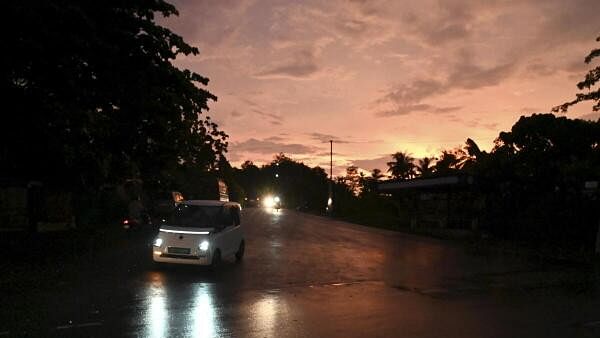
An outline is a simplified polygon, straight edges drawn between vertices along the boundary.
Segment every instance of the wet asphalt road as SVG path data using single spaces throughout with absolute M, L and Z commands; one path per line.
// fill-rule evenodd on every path
M 242 263 L 228 261 L 215 272 L 195 266 L 155 267 L 151 262 L 151 234 L 138 234 L 127 246 L 106 254 L 90 267 L 59 282 L 56 286 L 33 292 L 4 293 L 0 313 L 0 336 L 65 336 L 98 337 L 121 336 L 158 337 L 600 337 L 600 287 L 593 271 L 500 255 L 469 252 L 460 245 L 443 241 L 369 228 L 287 210 L 275 212 L 259 209 L 244 209 L 242 222 L 246 235 L 246 255 Z

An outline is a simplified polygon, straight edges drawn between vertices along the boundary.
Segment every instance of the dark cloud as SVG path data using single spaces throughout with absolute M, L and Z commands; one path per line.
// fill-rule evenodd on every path
M 257 108 L 253 108 L 250 110 L 263 118 L 267 119 L 270 124 L 275 125 L 281 125 L 283 121 L 283 117 L 280 115 L 274 113 L 266 112 L 265 112 Z
M 269 137 L 263 140 L 268 141 L 279 142 L 287 140 L 285 138 L 278 136 L 273 136 Z
M 383 97 L 379 102 L 390 101 L 400 103 L 413 103 L 418 102 L 426 98 L 437 94 L 441 94 L 447 91 L 446 85 L 440 81 L 432 79 L 420 79 L 411 83 L 398 85 L 398 86 Z M 414 107 L 420 109 L 426 107 Z
M 427 16 L 421 13 L 407 12 L 403 15 L 403 21 L 407 24 L 406 27 L 413 30 L 416 35 L 421 37 L 421 41 L 433 46 L 466 39 L 471 34 L 473 23 L 475 19 L 475 9 L 465 1 L 440 1 L 436 6 L 427 12 Z
M 380 157 L 371 159 L 355 160 L 351 162 L 353 165 L 365 170 L 370 171 L 375 168 L 380 169 L 384 173 L 388 170 L 387 162 L 391 161 L 391 155 L 385 155 Z
M 261 116 L 277 120 L 280 120 L 281 118 L 282 117 L 274 113 L 265 112 L 259 109 L 255 109 L 257 108 L 250 110 Z
M 540 17 L 546 18 L 538 28 L 539 38 L 535 47 L 542 49 L 555 48 L 559 45 L 564 49 L 564 45 L 574 43 L 586 43 L 596 38 L 600 32 L 600 22 L 598 14 L 600 11 L 600 1 L 596 0 L 571 0 L 567 1 L 559 0 L 537 0 L 533 2 L 537 5 Z
M 392 109 L 380 111 L 376 113 L 376 116 L 382 117 L 386 117 L 404 115 L 414 112 L 444 113 L 446 113 L 459 110 L 463 107 L 456 106 L 444 107 L 437 107 L 427 104 L 410 104 L 408 105 L 400 105 Z
M 263 154 L 274 154 L 282 152 L 288 154 L 309 154 L 316 153 L 319 149 L 315 147 L 301 144 L 277 142 L 271 139 L 257 140 L 259 139 L 251 138 L 244 141 L 232 143 L 229 148 L 235 152 L 247 152 Z
M 392 109 L 379 111 L 375 115 L 379 117 L 386 117 L 406 115 L 415 112 L 425 112 L 435 114 L 444 114 L 462 109 L 461 105 L 459 106 L 437 107 L 432 105 L 426 104 L 416 104 L 412 105 L 399 105 Z
M 350 143 L 350 141 L 345 140 L 341 140 L 339 137 L 332 135 L 315 132 L 311 132 L 313 133 L 307 133 L 307 135 L 311 137 L 314 140 L 325 143 L 329 143 L 330 140 L 333 140 L 335 144 L 336 143 Z
M 450 71 L 445 80 L 427 79 L 419 79 L 407 84 L 400 84 L 375 102 L 379 104 L 390 103 L 394 108 L 388 108 L 376 113 L 376 116 L 385 117 L 404 115 L 414 112 L 446 113 L 462 109 L 458 106 L 446 107 L 439 107 L 423 102 L 424 100 L 450 92 L 457 89 L 469 90 L 473 90 L 497 85 L 510 76 L 515 69 L 515 63 L 511 62 L 489 67 L 478 66 L 469 51 L 465 50 L 461 50 L 458 54 L 459 56 L 452 66 Z
M 477 66 L 473 57 L 468 51 L 462 51 L 459 59 L 454 66 L 445 84 L 445 91 L 449 91 L 455 89 L 478 89 L 491 86 L 498 85 L 501 81 L 505 79 L 514 71 L 516 64 L 515 62 L 510 62 L 487 68 Z
M 258 78 L 297 78 L 295 79 L 309 78 L 318 72 L 320 68 L 317 64 L 314 52 L 305 49 L 294 53 L 291 57 L 281 63 L 261 71 L 254 76 Z
M 329 157 L 330 156 L 330 152 L 328 150 L 327 152 L 323 152 L 317 153 L 314 155 L 320 157 L 325 157 L 325 156 Z M 333 156 L 345 156 L 347 155 L 343 153 L 333 152 Z
M 556 69 L 555 68 L 543 63 L 539 60 L 535 60 L 527 65 L 524 70 L 525 74 L 526 75 L 534 77 L 543 77 L 551 75 L 555 73 Z
M 235 117 L 233 118 L 238 117 L 239 117 L 243 115 L 242 113 L 237 110 L 233 110 L 230 112 L 230 116 Z
M 470 128 L 477 129 L 477 128 L 481 129 L 481 128 L 489 130 L 497 130 L 499 124 L 494 122 L 484 121 L 483 121 L 479 118 L 475 118 L 475 119 L 464 121 L 466 120 L 462 120 L 458 121 L 461 122 Z

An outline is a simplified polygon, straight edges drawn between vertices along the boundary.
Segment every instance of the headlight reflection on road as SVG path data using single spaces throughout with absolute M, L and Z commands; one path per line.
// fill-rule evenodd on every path
M 282 213 L 283 212 L 282 209 L 270 208 L 265 208 L 266 212 L 274 216 L 274 219 L 278 219 L 279 217 Z
M 285 319 L 288 315 L 286 306 L 282 304 L 277 294 L 267 294 L 255 303 L 252 308 L 252 316 L 256 317 L 252 320 L 255 324 L 260 336 L 275 337 L 279 335 L 277 324 L 280 323 L 286 323 Z
M 148 309 L 146 315 L 144 316 L 145 326 L 147 331 L 143 336 L 150 337 L 166 337 L 168 328 L 168 313 L 166 301 L 166 297 L 162 282 L 162 277 L 160 274 L 156 274 L 153 278 L 152 285 L 147 290 L 148 294 L 146 299 L 149 299 Z
M 214 329 L 219 326 L 214 323 L 217 320 L 213 303 L 213 290 L 211 284 L 200 284 L 194 285 L 194 298 L 190 315 L 189 322 L 191 326 L 191 337 L 216 337 L 217 335 Z

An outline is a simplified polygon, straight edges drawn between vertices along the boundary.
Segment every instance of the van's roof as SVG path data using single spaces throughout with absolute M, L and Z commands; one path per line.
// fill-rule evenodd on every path
M 239 206 L 239 203 L 235 202 L 230 202 L 215 200 L 186 200 L 179 203 L 182 204 L 186 205 L 203 206 L 219 206 L 232 205 Z

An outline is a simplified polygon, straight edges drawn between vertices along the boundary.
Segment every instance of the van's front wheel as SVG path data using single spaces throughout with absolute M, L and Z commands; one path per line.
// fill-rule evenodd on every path
M 241 261 L 244 255 L 245 249 L 245 242 L 242 240 L 240 243 L 238 250 L 235 254 L 235 257 L 237 262 Z

